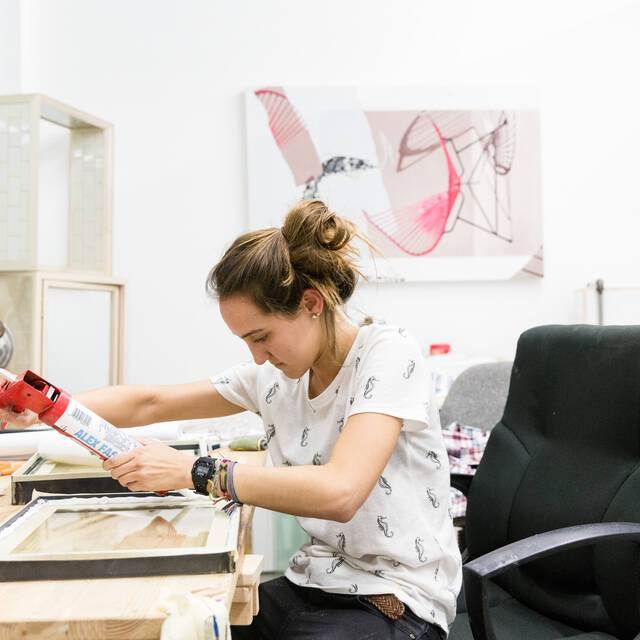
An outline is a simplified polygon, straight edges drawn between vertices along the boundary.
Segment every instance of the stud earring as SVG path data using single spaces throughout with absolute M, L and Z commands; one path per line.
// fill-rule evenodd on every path
M 318 319 L 318 317 L 319 317 L 317 313 L 313 313 L 311 317 L 313 318 L 311 319 Z

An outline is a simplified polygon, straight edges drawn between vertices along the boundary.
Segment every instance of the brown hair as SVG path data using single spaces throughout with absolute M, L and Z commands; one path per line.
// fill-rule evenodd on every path
M 236 294 L 246 295 L 262 312 L 293 315 L 298 312 L 304 290 L 311 288 L 317 290 L 324 302 L 324 309 L 321 316 L 331 350 L 335 351 L 335 310 L 350 298 L 354 290 L 358 275 L 362 275 L 355 264 L 359 253 L 350 241 L 357 236 L 371 248 L 375 249 L 353 223 L 336 215 L 321 200 L 304 200 L 292 207 L 286 215 L 282 228 L 272 228 L 249 232 L 238 237 L 208 275 L 206 286 L 208 292 L 222 300 Z

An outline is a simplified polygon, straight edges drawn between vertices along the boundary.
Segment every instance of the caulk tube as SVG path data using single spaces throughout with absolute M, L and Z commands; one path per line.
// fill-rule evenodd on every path
M 74 440 L 86 448 L 92 453 L 104 460 L 124 452 L 130 451 L 143 445 L 78 402 L 65 391 L 58 389 L 59 393 L 52 406 L 38 415 L 41 421 Z

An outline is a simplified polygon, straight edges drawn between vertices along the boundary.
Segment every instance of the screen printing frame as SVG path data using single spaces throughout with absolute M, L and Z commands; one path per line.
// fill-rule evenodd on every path
M 119 484 L 116 480 L 112 478 L 110 472 L 104 470 L 100 467 L 95 467 L 89 470 L 85 467 L 72 471 L 66 471 L 62 473 L 37 473 L 49 462 L 36 453 L 11 475 L 11 505 L 27 504 L 32 498 L 34 490 L 43 493 L 62 494 L 105 493 L 103 494 L 131 493 L 129 489 Z M 213 444 L 206 440 L 177 440 L 164 443 L 175 449 L 187 452 L 191 452 L 194 457 L 207 456 L 209 451 L 219 448 L 219 444 Z
M 42 496 L 33 500 L 0 526 L 0 582 L 17 581 L 71 579 L 219 573 L 235 572 L 237 553 L 240 509 L 235 509 L 230 516 L 206 500 L 191 500 L 176 492 L 171 492 L 162 497 L 148 491 L 127 494 L 95 494 Z M 210 508 L 214 514 L 205 545 L 200 547 L 105 550 L 101 551 L 54 551 L 25 553 L 12 555 L 13 551 L 58 510 L 71 511 L 94 511 L 98 509 L 107 513 L 127 508 L 142 509 L 163 507 Z M 98 503 L 96 499 L 106 499 L 108 503 Z M 227 527 L 221 533 L 216 529 L 222 526 Z M 215 528 L 217 541 L 212 540 Z M 139 507 L 132 501 L 141 500 Z

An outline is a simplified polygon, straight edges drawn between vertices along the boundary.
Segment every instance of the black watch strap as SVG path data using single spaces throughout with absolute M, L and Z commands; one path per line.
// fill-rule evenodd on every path
M 195 491 L 200 494 L 208 495 L 207 486 L 208 481 L 213 478 L 216 468 L 216 460 L 210 457 L 199 457 L 192 466 L 191 475 Z

